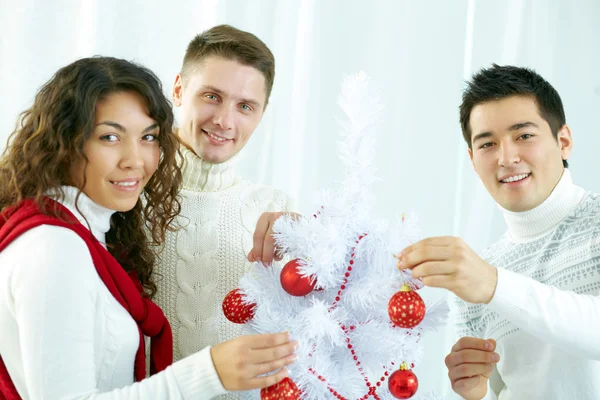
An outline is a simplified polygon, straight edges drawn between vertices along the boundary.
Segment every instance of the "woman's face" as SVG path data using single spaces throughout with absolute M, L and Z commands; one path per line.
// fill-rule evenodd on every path
M 145 104 L 139 94 L 128 92 L 117 92 L 109 95 L 97 104 L 95 127 L 84 148 L 88 161 L 85 167 L 83 162 L 75 164 L 71 175 L 80 189 L 85 175 L 85 186 L 81 189 L 92 201 L 108 209 L 124 212 L 133 209 L 137 202 L 143 189 L 158 167 L 160 156 L 160 149 L 158 140 L 159 126 L 148 114 Z

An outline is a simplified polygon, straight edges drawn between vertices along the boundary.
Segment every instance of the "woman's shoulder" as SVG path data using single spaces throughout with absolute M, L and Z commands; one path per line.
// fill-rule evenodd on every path
M 48 282 L 60 286 L 55 288 L 59 290 L 61 285 L 68 287 L 74 283 L 88 288 L 97 282 L 97 275 L 90 252 L 84 240 L 73 230 L 64 227 L 47 225 L 40 225 L 25 232 L 17 238 L 0 253 L 0 265 L 12 271 L 11 276 L 16 280 L 29 281 L 33 279 L 44 279 Z

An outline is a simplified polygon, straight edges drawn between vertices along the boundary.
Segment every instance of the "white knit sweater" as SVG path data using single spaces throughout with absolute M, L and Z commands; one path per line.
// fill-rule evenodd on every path
M 98 275 L 86 244 L 76 233 L 66 228 L 45 225 L 31 229 L 12 242 L 0 255 L 0 354 L 22 399 L 209 399 L 225 392 L 213 365 L 209 347 L 178 362 L 164 371 L 138 383 L 134 383 L 134 360 L 139 342 L 138 328 L 134 320 L 112 295 Z M 76 188 L 64 187 L 66 197 L 63 203 L 86 227 L 85 215 L 94 235 L 101 243 L 105 243 L 105 233 L 109 230 L 112 211 L 99 206 L 82 193 L 78 202 L 81 215 L 75 207 Z
M 569 171 L 565 170 L 562 178 L 552 193 L 541 205 L 530 211 L 520 213 L 504 212 L 509 231 L 482 255 L 487 261 L 498 268 L 498 282 L 494 297 L 488 305 L 473 305 L 458 301 L 457 325 L 459 336 L 471 336 L 497 339 L 497 350 L 501 359 L 491 380 L 486 399 L 514 400 L 518 399 L 545 400 L 585 400 L 600 399 L 600 221 L 600 195 L 587 193 L 572 183 Z
M 235 158 L 220 164 L 212 164 L 204 161 L 184 147 L 183 151 L 184 159 L 183 171 L 184 179 L 182 209 L 178 222 L 183 228 L 176 232 L 169 233 L 156 271 L 163 277 L 158 282 L 157 303 L 165 312 L 173 328 L 174 344 L 174 359 L 178 360 L 205 347 L 238 337 L 242 332 L 242 327 L 226 320 L 222 311 L 222 300 L 229 291 L 237 287 L 240 279 L 250 266 L 246 256 L 252 247 L 252 238 L 258 218 L 265 211 L 293 211 L 293 204 L 284 193 L 266 186 L 253 184 L 239 178 L 235 172 Z M 238 398 L 232 394 L 225 398 Z

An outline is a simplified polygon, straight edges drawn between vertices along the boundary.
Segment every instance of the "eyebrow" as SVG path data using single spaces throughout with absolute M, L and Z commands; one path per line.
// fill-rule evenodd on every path
M 484 132 L 479 134 L 478 133 L 475 137 L 474 135 L 472 142 L 474 143 L 481 139 L 493 136 L 491 132 Z
M 522 128 L 531 127 L 539 128 L 538 125 L 533 122 L 529 121 L 525 121 L 527 122 L 523 122 L 512 125 L 509 129 L 510 131 L 514 131 L 522 129 Z
M 229 94 L 213 86 L 209 85 L 202 85 L 201 88 L 202 89 L 214 92 L 220 95 L 227 95 Z M 262 103 L 254 99 L 245 98 L 241 98 L 239 102 L 246 103 L 252 105 L 256 107 L 262 107 Z
M 524 128 L 528 127 L 532 127 L 539 128 L 538 125 L 533 122 L 529 121 L 525 121 L 525 122 L 516 123 L 509 127 L 509 131 L 517 131 Z M 483 132 L 474 136 L 472 142 L 474 143 L 478 140 L 485 138 L 487 138 L 492 136 L 494 135 L 490 132 Z
M 118 130 L 118 131 L 126 133 L 127 131 L 125 127 L 118 123 L 111 121 L 104 121 L 97 124 L 96 125 L 96 126 L 105 125 L 110 126 Z M 144 129 L 142 133 L 145 133 L 153 130 L 159 127 L 159 123 L 155 123 L 151 125 Z

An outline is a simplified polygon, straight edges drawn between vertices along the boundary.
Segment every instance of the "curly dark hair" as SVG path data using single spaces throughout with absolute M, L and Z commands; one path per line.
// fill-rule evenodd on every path
M 56 212 L 44 206 L 43 197 L 51 190 L 58 191 L 59 200 L 65 199 L 61 185 L 74 185 L 70 173 L 72 164 L 83 161 L 85 167 L 88 160 L 84 152 L 84 147 L 94 128 L 97 104 L 112 93 L 129 92 L 138 94 L 144 101 L 150 117 L 156 121 L 160 129 L 158 139 L 161 155 L 157 170 L 148 182 L 134 208 L 126 212 L 116 212 L 111 219 L 111 227 L 106 236 L 107 248 L 128 272 L 135 270 L 148 296 L 152 297 L 156 291 L 156 285 L 153 281 L 153 268 L 156 256 L 152 247 L 161 245 L 165 239 L 165 234 L 182 208 L 178 195 L 182 180 L 181 171 L 179 167 L 179 142 L 173 131 L 174 118 L 171 105 L 163 93 L 161 83 L 154 73 L 142 66 L 122 59 L 98 56 L 78 60 L 59 70 L 38 92 L 32 106 L 21 114 L 0 159 L 0 211 L 25 199 L 34 199 L 45 213 L 56 215 Z M 80 191 L 85 185 L 85 181 L 79 185 Z

